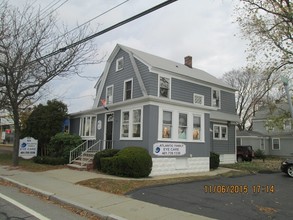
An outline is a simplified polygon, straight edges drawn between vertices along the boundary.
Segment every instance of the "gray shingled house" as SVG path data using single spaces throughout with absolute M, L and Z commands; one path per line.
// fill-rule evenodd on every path
M 289 107 L 288 103 L 279 103 L 271 107 L 267 106 L 261 107 L 256 113 L 253 119 L 253 131 L 237 131 L 237 145 L 251 145 L 254 150 L 260 149 L 264 151 L 266 155 L 269 155 L 285 157 L 289 157 L 293 156 L 293 134 L 292 119 L 290 115 Z M 283 118 L 278 118 L 281 114 Z
M 152 157 L 153 161 L 153 167 L 151 175 L 158 175 L 175 173 L 202 172 L 209 170 L 209 156 L 211 151 L 219 153 L 221 163 L 234 163 L 236 159 L 235 155 L 236 135 L 235 124 L 239 120 L 235 110 L 235 90 L 207 72 L 192 67 L 192 57 L 186 56 L 184 64 L 175 62 L 144 52 L 117 44 L 109 58 L 102 74 L 95 86 L 96 96 L 92 109 L 72 114 L 70 118 L 70 132 L 78 134 L 85 140 L 90 140 L 94 143 L 98 143 L 101 149 L 111 148 L 120 149 L 129 146 L 139 146 L 147 149 Z

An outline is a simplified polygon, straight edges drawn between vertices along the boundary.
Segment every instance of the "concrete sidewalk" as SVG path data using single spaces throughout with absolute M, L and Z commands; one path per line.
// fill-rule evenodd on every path
M 43 172 L 29 172 L 15 169 L 5 166 L 0 166 L 0 179 L 12 182 L 19 186 L 28 188 L 34 191 L 42 194 L 48 197 L 49 199 L 58 201 L 89 212 L 103 219 L 115 219 L 120 220 L 124 219 L 135 220 L 150 220 L 154 219 L 159 220 L 173 220 L 182 219 L 186 220 L 205 219 L 211 219 L 206 217 L 185 212 L 160 206 L 145 202 L 140 201 L 123 196 L 116 195 L 78 185 L 76 183 L 80 181 L 95 178 L 120 178 L 99 174 L 92 172 L 71 170 L 69 169 L 60 169 Z M 202 175 L 214 176 L 218 174 L 228 172 L 230 169 L 222 168 L 218 168 L 217 170 L 204 173 L 191 174 L 154 177 L 148 179 L 158 179 L 182 176 L 204 176 Z

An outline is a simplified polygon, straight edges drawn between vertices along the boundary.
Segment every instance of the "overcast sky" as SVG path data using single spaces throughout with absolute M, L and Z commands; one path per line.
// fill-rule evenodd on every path
M 246 62 L 245 56 L 246 42 L 242 40 L 239 35 L 239 28 L 233 16 L 234 4 L 239 2 L 236 0 L 179 0 L 159 10 L 118 28 L 101 36 L 97 37 L 94 41 L 101 55 L 106 54 L 106 59 L 110 55 L 116 44 L 121 44 L 172 60 L 178 62 L 184 62 L 184 57 L 190 54 L 193 58 L 193 66 L 203 70 L 219 78 L 226 72 L 245 66 Z M 50 83 L 50 95 L 46 96 L 49 99 L 57 98 L 67 104 L 70 113 L 92 108 L 95 91 L 94 86 L 105 66 L 105 62 L 98 65 L 92 65 L 85 68 L 82 74 L 86 76 L 97 77 L 95 80 L 84 79 L 76 76 L 68 79 L 56 79 Z M 77 24 L 81 24 L 113 7 L 125 1 L 125 0 L 69 0 L 57 10 L 61 22 L 71 27 Z M 108 13 L 91 22 L 91 26 L 95 28 L 99 27 L 99 31 L 163 2 L 164 0 L 130 0 Z M 54 0 L 30 0 L 35 5 L 40 5 L 44 8 Z M 15 5 L 20 4 L 25 0 L 11 0 Z M 59 4 L 67 0 L 60 0 Z

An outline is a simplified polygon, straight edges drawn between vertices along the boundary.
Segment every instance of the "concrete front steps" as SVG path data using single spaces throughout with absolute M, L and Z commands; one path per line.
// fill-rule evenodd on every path
M 71 169 L 80 170 L 92 170 L 93 168 L 93 163 L 94 155 L 98 152 L 96 151 L 90 151 L 83 154 L 83 155 L 78 157 L 69 164 L 67 164 L 67 167 Z

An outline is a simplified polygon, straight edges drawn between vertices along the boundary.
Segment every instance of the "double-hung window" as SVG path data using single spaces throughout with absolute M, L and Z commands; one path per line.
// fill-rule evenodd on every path
M 220 90 L 212 89 L 212 107 L 215 107 L 220 108 Z
M 132 110 L 128 110 L 122 111 L 121 124 L 121 139 L 141 139 L 142 137 L 142 110 L 140 109 L 134 109 Z
M 116 62 L 116 72 L 122 70 L 124 67 L 124 59 L 125 58 L 121 57 L 117 59 Z
M 128 138 L 129 136 L 129 111 L 124 111 L 126 112 L 122 112 L 122 124 L 121 137 L 125 137 Z
M 95 136 L 96 120 L 96 116 L 83 116 L 85 117 L 81 117 L 80 124 L 80 130 L 79 132 L 81 137 L 90 137 L 94 138 Z
M 163 111 L 163 123 L 162 134 L 162 138 L 171 138 L 172 136 L 172 112 L 167 111 Z
M 193 115 L 193 140 L 200 140 L 201 138 L 201 117 L 198 115 Z
M 160 79 L 159 82 L 159 97 L 170 98 L 170 78 L 160 76 L 159 79 Z
M 114 91 L 113 87 L 114 89 L 113 85 L 106 87 L 106 103 L 108 104 L 112 104 L 113 102 L 113 89 Z
M 179 121 L 178 134 L 178 138 L 181 139 L 187 139 L 187 132 L 188 128 L 187 119 L 187 117 L 188 119 L 187 114 L 181 113 L 179 113 Z
M 273 138 L 272 141 L 272 150 L 280 150 L 280 139 L 278 138 Z
M 124 81 L 124 100 L 127 100 L 132 99 L 133 82 L 133 81 L 131 78 L 130 80 Z
M 214 125 L 213 128 L 213 137 L 214 139 L 223 140 L 227 140 L 228 138 L 228 127 L 225 125 Z

